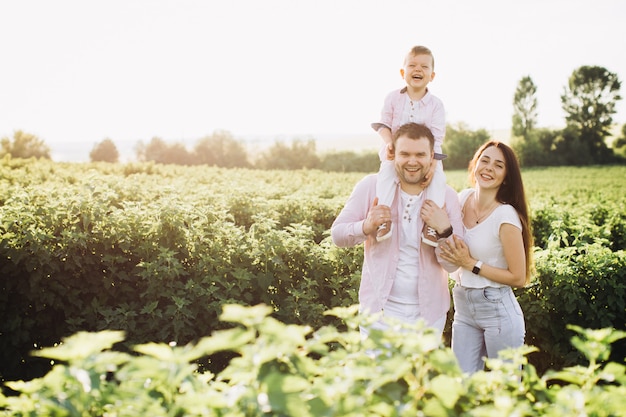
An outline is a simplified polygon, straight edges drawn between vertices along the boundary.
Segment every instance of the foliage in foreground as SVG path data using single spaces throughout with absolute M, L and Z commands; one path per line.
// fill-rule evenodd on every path
M 416 333 L 406 333 L 403 325 L 388 332 L 372 332 L 369 340 L 361 340 L 357 325 L 366 323 L 355 314 L 357 308 L 336 308 L 326 313 L 345 319 L 349 330 L 341 332 L 329 325 L 314 332 L 310 327 L 284 324 L 270 317 L 271 308 L 263 305 L 252 307 L 227 305 L 220 320 L 240 324 L 184 346 L 151 343 L 134 346 L 135 356 L 110 349 L 125 338 L 122 332 L 109 330 L 96 333 L 76 333 L 58 346 L 35 353 L 58 362 L 46 376 L 30 381 L 13 381 L 6 384 L 20 395 L 0 397 L 0 415 L 9 416 L 53 415 L 58 416 L 345 416 L 526 416 L 555 416 L 574 415 L 619 416 L 626 407 L 626 367 L 621 363 L 605 362 L 609 356 L 611 343 L 626 336 L 625 332 L 610 329 L 590 330 L 574 327 L 577 334 L 571 341 L 588 359 L 588 365 L 568 368 L 539 377 L 524 355 L 535 349 L 528 346 L 506 353 L 507 361 L 493 360 L 488 362 L 489 371 L 468 376 L 461 373 L 452 352 L 444 347 L 432 330 L 418 327 Z M 198 372 L 195 361 L 217 351 L 230 351 L 238 354 L 220 374 Z

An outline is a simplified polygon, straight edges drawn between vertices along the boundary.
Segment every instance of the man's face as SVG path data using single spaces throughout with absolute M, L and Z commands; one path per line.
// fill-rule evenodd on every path
M 427 138 L 413 139 L 402 136 L 397 139 L 395 144 L 394 161 L 396 172 L 403 188 L 421 184 L 425 176 L 428 172 L 433 161 L 434 154 L 430 147 L 430 143 Z

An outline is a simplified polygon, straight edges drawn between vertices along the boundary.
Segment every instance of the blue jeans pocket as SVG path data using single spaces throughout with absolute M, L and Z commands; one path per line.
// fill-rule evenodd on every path
M 483 297 L 488 301 L 492 303 L 498 303 L 502 301 L 502 292 L 500 288 L 489 287 L 485 287 L 483 290 Z

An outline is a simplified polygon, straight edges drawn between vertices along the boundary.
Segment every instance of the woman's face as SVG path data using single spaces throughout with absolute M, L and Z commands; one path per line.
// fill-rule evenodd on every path
M 500 149 L 494 146 L 490 146 L 483 151 L 476 164 L 474 171 L 474 177 L 478 186 L 482 188 L 499 188 L 506 176 L 506 167 L 504 155 Z

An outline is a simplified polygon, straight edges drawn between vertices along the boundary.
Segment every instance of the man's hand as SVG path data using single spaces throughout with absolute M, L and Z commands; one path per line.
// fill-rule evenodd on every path
M 373 202 L 373 204 L 369 211 L 365 220 L 363 224 L 363 233 L 366 235 L 377 234 L 378 229 L 381 225 L 385 224 L 388 229 L 391 227 L 391 211 L 390 207 L 383 205 L 378 205 L 378 197 L 376 197 Z

